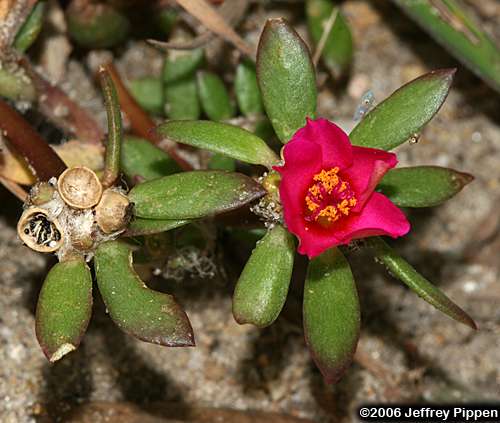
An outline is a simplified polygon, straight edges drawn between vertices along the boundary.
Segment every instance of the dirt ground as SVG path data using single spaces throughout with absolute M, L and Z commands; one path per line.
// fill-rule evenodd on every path
M 348 0 L 343 6 L 354 32 L 356 52 L 349 82 L 342 89 L 323 82 L 319 101 L 320 115 L 338 122 L 347 129 L 353 126 L 352 117 L 363 91 L 371 88 L 379 102 L 402 84 L 431 69 L 458 66 L 458 73 L 447 102 L 433 121 L 422 131 L 419 143 L 400 146 L 397 152 L 401 165 L 430 164 L 451 167 L 474 174 L 476 180 L 441 208 L 408 212 L 413 227 L 410 235 L 394 245 L 423 273 L 473 316 L 480 327 L 477 333 L 443 316 L 391 277 L 361 251 L 349 256 L 358 284 L 362 306 L 362 335 L 355 363 L 337 386 L 325 385 L 306 352 L 300 325 L 300 299 L 293 293 L 284 314 L 274 326 L 264 330 L 237 325 L 231 316 L 231 296 L 239 263 L 232 263 L 229 279 L 181 283 L 159 282 L 185 306 L 195 331 L 197 347 L 186 349 L 169 349 L 137 341 L 119 331 L 108 317 L 97 293 L 91 325 L 79 350 L 54 365 L 49 365 L 38 346 L 34 332 L 34 310 L 41 283 L 52 260 L 24 248 L 14 233 L 19 203 L 1 188 L 0 249 L 0 422 L 13 423 L 62 421 L 64 413 L 73 412 L 73 421 L 115 421 L 109 416 L 118 414 L 122 423 L 137 421 L 163 422 L 162 417 L 185 421 L 181 411 L 191 407 L 209 407 L 282 413 L 316 422 L 355 422 L 357 406 L 367 402 L 391 402 L 500 400 L 500 296 L 499 269 L 500 225 L 500 95 L 488 88 L 435 43 L 388 1 Z M 299 7 L 276 1 L 280 7 L 254 7 L 245 28 L 250 30 L 253 41 L 267 16 L 287 15 L 303 34 Z M 135 41 L 121 52 L 120 67 L 128 76 L 144 72 L 133 68 L 146 53 L 153 71 L 158 71 L 161 56 Z M 500 43 L 500 4 L 494 0 L 478 2 L 483 25 Z M 71 60 L 66 86 L 75 89 L 86 87 L 79 64 Z M 127 403 L 110 406 L 108 415 L 89 403 L 105 401 Z M 95 107 L 92 91 L 80 94 L 84 105 Z M 246 414 L 218 421 L 279 421 L 277 416 L 268 420 L 244 420 Z M 300 277 L 296 280 L 294 290 L 300 292 Z M 199 416 L 189 421 L 206 421 Z

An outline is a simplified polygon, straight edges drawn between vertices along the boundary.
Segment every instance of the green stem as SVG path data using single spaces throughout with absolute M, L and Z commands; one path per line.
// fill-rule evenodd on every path
M 120 153 L 123 135 L 121 113 L 117 93 L 112 79 L 106 68 L 102 67 L 99 70 L 99 78 L 104 98 L 107 115 L 108 125 L 108 138 L 106 147 L 105 166 L 102 181 L 104 187 L 112 186 L 118 178 L 120 170 Z

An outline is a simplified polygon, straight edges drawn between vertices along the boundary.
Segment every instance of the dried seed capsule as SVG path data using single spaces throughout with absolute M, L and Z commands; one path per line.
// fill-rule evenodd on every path
M 37 207 L 31 207 L 24 211 L 19 221 L 17 227 L 18 236 L 27 246 L 36 251 L 48 253 L 58 250 L 63 245 L 63 233 L 56 219 L 49 219 L 46 211 Z
M 113 189 L 106 189 L 103 194 L 101 200 L 95 209 L 95 218 L 98 225 L 103 232 L 107 234 L 123 229 L 126 227 L 130 219 L 131 212 L 130 214 L 131 203 L 125 195 Z
M 64 201 L 70 206 L 74 208 L 81 209 L 91 208 L 97 204 L 101 198 L 102 192 L 102 186 L 97 176 L 93 171 L 86 167 L 81 166 L 68 169 L 61 174 L 58 180 L 58 187 L 59 193 Z

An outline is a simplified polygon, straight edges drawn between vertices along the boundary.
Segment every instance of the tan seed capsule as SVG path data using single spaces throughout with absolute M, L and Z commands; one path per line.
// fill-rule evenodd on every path
M 58 250 L 63 245 L 63 233 L 57 220 L 49 218 L 46 211 L 37 207 L 31 207 L 25 210 L 18 222 L 17 229 L 18 235 L 25 244 L 33 250 L 46 253 Z
M 106 189 L 103 194 L 101 200 L 95 209 L 95 218 L 98 225 L 103 232 L 107 234 L 118 231 L 126 227 L 130 219 L 130 202 L 125 195 L 117 191 L 110 189 Z
M 102 186 L 97 176 L 93 171 L 86 167 L 81 166 L 68 169 L 61 174 L 58 180 L 58 187 L 59 193 L 64 201 L 73 208 L 82 209 L 90 208 L 96 205 L 100 200 L 102 193 Z

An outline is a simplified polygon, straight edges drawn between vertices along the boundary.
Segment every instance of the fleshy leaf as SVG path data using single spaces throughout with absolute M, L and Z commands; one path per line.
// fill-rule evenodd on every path
M 209 119 L 215 121 L 220 121 L 233 117 L 235 111 L 227 90 L 221 78 L 212 72 L 202 71 L 197 72 L 197 79 L 198 93 L 203 110 Z
M 279 224 L 269 231 L 257 244 L 244 268 L 236 286 L 233 298 L 233 314 L 237 322 L 241 324 L 250 323 L 260 327 L 265 327 L 270 325 L 275 321 L 282 309 L 286 299 L 290 282 L 293 267 L 295 250 L 295 243 L 292 235 Z
M 306 342 L 314 360 L 324 377 L 327 383 L 334 383 L 340 379 L 351 362 L 356 349 L 360 331 L 360 307 L 354 279 L 347 261 L 340 251 L 335 248 L 327 251 L 310 261 L 304 289 L 303 317 Z
M 188 76 L 192 76 L 204 61 L 204 54 L 202 48 L 189 51 L 181 52 L 174 52 L 169 54 L 164 63 L 162 74 L 163 81 L 168 84 L 169 83 L 178 81 Z
M 442 291 L 431 283 L 421 275 L 407 262 L 379 237 L 366 238 L 367 245 L 372 249 L 374 254 L 378 261 L 382 263 L 392 275 L 400 280 L 427 302 L 448 316 L 474 329 L 478 329 L 472 318 L 464 311 L 447 297 Z
M 335 16 L 335 21 L 326 40 L 321 54 L 322 60 L 335 77 L 340 76 L 349 66 L 352 60 L 353 50 L 353 44 L 351 31 L 345 18 L 339 10 Z M 334 3 L 330 0 L 306 0 L 306 12 L 309 31 L 316 46 L 322 38 L 325 26 L 334 11 Z
M 89 269 L 83 260 L 72 260 L 61 262 L 52 267 L 45 279 L 39 297 L 36 312 L 36 334 L 38 341 L 49 361 L 54 362 L 60 359 L 65 355 L 77 348 L 87 328 L 91 316 L 92 306 L 92 277 Z
M 126 136 L 122 145 L 121 168 L 124 174 L 132 181 L 139 177 L 142 180 L 149 180 L 154 179 L 180 171 L 179 167 L 174 160 L 169 157 L 167 153 L 145 140 L 130 136 Z
M 413 19 L 427 31 L 431 36 L 448 50 L 459 60 L 497 91 L 500 92 L 500 51 L 492 40 L 465 12 L 455 0 L 449 0 L 437 2 L 429 1 L 399 0 L 392 0 L 398 5 Z
M 139 217 L 153 219 L 191 219 L 209 216 L 239 208 L 264 195 L 265 191 L 260 184 L 243 174 L 220 171 L 195 171 L 175 174 L 143 183 L 136 186 L 129 192 L 129 200 L 135 204 L 134 214 Z
M 34 43 L 42 29 L 44 13 L 46 5 L 46 1 L 38 1 L 34 6 L 26 20 L 15 36 L 14 45 L 15 49 L 21 52 L 24 52 Z
M 97 283 L 104 302 L 111 318 L 122 330 L 146 342 L 168 346 L 194 346 L 194 336 L 190 323 L 186 314 L 172 296 L 149 289 L 140 279 L 133 268 L 132 251 L 126 244 L 116 241 L 112 241 L 101 244 L 98 248 L 94 257 Z
M 441 204 L 455 195 L 466 185 L 473 180 L 473 176 L 469 174 L 460 172 L 449 168 L 434 166 L 415 166 L 417 167 L 398 168 L 389 170 L 378 185 L 378 189 L 386 195 L 392 202 L 401 207 L 431 207 Z
M 258 86 L 255 65 L 246 59 L 238 65 L 236 72 L 234 85 L 236 97 L 239 108 L 243 115 L 249 117 L 261 114 L 264 112 L 263 107 L 262 100 Z
M 208 163 L 208 169 L 219 170 L 224 170 L 234 172 L 236 169 L 236 164 L 235 160 L 225 155 L 221 154 L 213 154 Z
M 130 81 L 129 87 L 133 96 L 142 108 L 151 113 L 158 114 L 162 114 L 164 107 L 164 90 L 162 78 L 152 77 L 144 77 Z
M 172 220 L 152 219 L 134 218 L 123 236 L 130 237 L 144 235 L 150 235 L 154 234 L 168 231 L 185 225 L 191 222 L 190 220 Z
M 260 39 L 257 56 L 257 77 L 265 109 L 279 139 L 284 143 L 288 142 L 294 133 L 306 124 L 306 117 L 314 118 L 316 111 L 317 90 L 316 89 L 315 72 L 308 49 L 304 42 L 289 24 L 283 19 L 269 19 L 265 26 Z
M 201 112 L 197 89 L 196 78 L 194 74 L 172 82 L 165 83 L 165 88 L 164 95 L 165 101 L 164 110 L 167 117 L 171 119 L 199 119 Z
M 420 130 L 437 112 L 445 100 L 451 85 L 455 69 L 442 69 L 433 71 L 421 76 L 401 87 L 367 114 L 364 118 L 353 130 L 349 136 L 353 145 L 389 150 L 394 148 L 403 143 Z
M 223 123 L 207 121 L 169 121 L 159 126 L 157 130 L 159 134 L 173 141 L 208 150 L 217 153 L 248 163 L 255 164 L 260 164 L 269 167 L 277 163 L 279 159 L 263 140 L 250 132 L 239 127 Z

